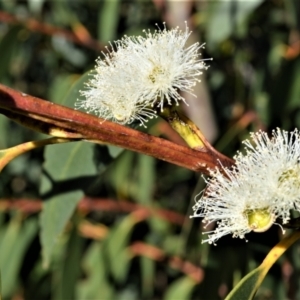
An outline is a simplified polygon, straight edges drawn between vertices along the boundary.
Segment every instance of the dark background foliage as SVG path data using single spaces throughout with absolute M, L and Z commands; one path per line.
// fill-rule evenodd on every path
M 205 186 L 202 177 L 188 170 L 114 147 L 80 143 L 65 145 L 55 145 L 35 150 L 16 159 L 3 170 L 0 181 L 0 262 L 3 299 L 222 299 L 241 278 L 260 263 L 268 252 L 280 239 L 281 231 L 277 225 L 264 234 L 248 234 L 247 242 L 229 237 L 220 238 L 217 246 L 201 244 L 202 232 L 201 220 L 189 219 L 195 195 Z M 89 71 L 108 42 L 120 38 L 125 34 L 142 34 L 143 29 L 154 29 L 157 22 L 162 29 L 164 20 L 169 27 L 181 25 L 186 19 L 193 31 L 193 39 L 207 42 L 203 57 L 214 57 L 201 85 L 207 89 L 207 101 L 213 108 L 213 115 L 203 103 L 198 114 L 210 116 L 204 133 L 220 151 L 231 157 L 241 148 L 241 141 L 249 136 L 249 132 L 261 129 L 269 131 L 277 127 L 292 130 L 300 125 L 300 44 L 299 40 L 300 20 L 300 5 L 298 0 L 200 1 L 131 0 L 101 1 L 92 0 L 62 1 L 31 0 L 25 1 L 1 0 L 0 8 L 0 81 L 14 89 L 61 104 L 73 107 Z M 257 299 L 299 299 L 299 247 L 297 243 L 271 270 L 259 291 Z M 0 116 L 0 147 L 4 149 L 42 136 Z M 158 119 L 148 125 L 147 132 L 177 141 L 177 137 L 163 120 Z M 188 115 L 202 128 L 202 117 L 196 118 L 185 108 Z M 55 213 L 58 209 L 65 212 L 65 220 L 58 219 Z M 41 201 L 48 211 L 41 213 Z M 193 102 L 201 101 L 201 94 Z M 51 203 L 55 203 L 50 214 Z

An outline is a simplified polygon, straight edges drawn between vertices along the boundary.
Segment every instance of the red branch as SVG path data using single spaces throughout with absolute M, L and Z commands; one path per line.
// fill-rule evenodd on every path
M 209 174 L 208 169 L 212 169 L 220 165 L 230 167 L 235 161 L 211 149 L 207 151 L 200 151 L 176 144 L 161 138 L 150 135 L 97 117 L 40 99 L 14 90 L 0 84 L 0 113 L 23 125 L 27 126 L 35 130 L 48 134 L 59 131 L 64 133 L 64 137 L 68 138 L 67 132 L 74 136 L 74 132 L 83 139 L 102 144 L 105 143 L 112 144 L 127 149 L 148 155 L 186 168 L 195 171 L 199 171 L 205 174 Z
M 175 212 L 168 210 L 162 209 L 150 208 L 133 203 L 122 201 L 117 201 L 112 199 L 92 198 L 88 197 L 84 197 L 78 204 L 78 210 L 82 212 L 101 211 L 123 212 L 128 213 L 135 212 L 136 219 L 145 219 L 149 217 L 154 216 L 161 218 L 170 222 L 174 224 L 181 225 L 185 222 L 185 216 Z M 28 214 L 39 212 L 42 208 L 42 201 L 38 200 L 26 199 L 0 199 L 0 211 L 13 210 L 18 210 Z
M 193 279 L 197 284 L 201 283 L 204 277 L 204 273 L 202 269 L 198 267 L 187 261 L 182 260 L 179 256 L 173 256 L 168 259 L 169 265 L 173 268 L 179 270 L 187 275 Z M 165 260 L 167 256 L 162 249 L 156 247 L 142 242 L 136 242 L 130 246 L 130 250 L 132 254 L 137 255 L 144 256 L 156 261 L 160 261 Z
M 75 24 L 74 28 L 74 32 L 69 31 L 64 29 L 40 22 L 35 19 L 31 18 L 19 18 L 4 11 L 0 11 L 0 22 L 7 23 L 15 25 L 21 25 L 25 27 L 29 30 L 34 32 L 38 32 L 43 34 L 52 36 L 57 35 L 61 36 L 70 41 L 74 43 L 79 44 L 91 49 L 98 51 L 106 51 L 105 47 L 96 40 L 93 39 L 83 25 L 79 23 Z
M 122 201 L 117 201 L 110 199 L 98 199 L 86 197 L 79 203 L 79 209 L 89 211 L 93 210 L 106 211 L 112 211 L 131 212 L 139 210 L 143 212 L 146 217 L 156 216 L 169 221 L 175 224 L 182 225 L 185 220 L 185 216 L 175 212 L 169 210 L 150 208 L 133 203 Z

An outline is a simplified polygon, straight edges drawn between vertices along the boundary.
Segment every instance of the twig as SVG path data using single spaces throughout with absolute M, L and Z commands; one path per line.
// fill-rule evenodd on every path
M 55 35 L 59 35 L 72 42 L 86 47 L 94 50 L 98 52 L 106 51 L 105 47 L 100 43 L 96 40 L 91 37 L 86 29 L 80 24 L 76 24 L 74 32 L 73 32 L 38 21 L 36 19 L 30 18 L 22 19 L 3 11 L 0 11 L 0 22 L 7 23 L 15 25 L 21 25 L 25 27 L 29 30 L 34 32 L 38 32 L 43 34 L 52 36 Z
M 168 264 L 173 268 L 179 270 L 187 275 L 198 283 L 202 282 L 204 277 L 204 273 L 201 268 L 196 266 L 189 262 L 184 260 L 178 256 L 171 256 L 168 260 Z M 141 242 L 136 242 L 129 247 L 129 249 L 133 255 L 137 255 L 144 256 L 156 261 L 161 261 L 167 259 L 167 256 L 163 250 L 157 247 Z
M 161 218 L 170 222 L 174 224 L 181 225 L 185 222 L 185 216 L 181 214 L 169 210 L 154 208 L 150 208 L 140 205 L 133 203 L 122 201 L 117 201 L 113 199 L 101 198 L 95 198 L 85 197 L 78 203 L 78 210 L 85 213 L 93 211 L 103 211 L 122 212 L 129 213 L 133 212 L 138 211 L 140 216 L 141 216 L 145 219 L 149 217 L 154 216 Z M 14 210 L 19 210 L 27 214 L 31 214 L 39 212 L 42 208 L 42 200 L 22 199 L 0 199 L 0 211 Z
M 22 93 L 9 88 L 0 84 L 0 113 L 15 121 L 38 131 L 55 136 L 60 137 L 70 138 L 77 135 L 88 141 L 102 144 L 107 143 L 154 157 L 186 168 L 191 170 L 209 174 L 208 168 L 212 169 L 221 165 L 230 167 L 235 161 L 221 154 L 196 150 L 176 144 L 171 142 L 112 122 L 106 121 L 100 118 L 37 98 Z

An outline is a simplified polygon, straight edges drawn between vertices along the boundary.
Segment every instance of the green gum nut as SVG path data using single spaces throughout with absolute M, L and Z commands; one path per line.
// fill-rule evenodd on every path
M 272 225 L 274 222 L 275 218 L 274 214 L 271 213 L 268 208 L 264 208 L 260 209 L 255 209 L 257 210 L 250 209 L 245 211 L 244 213 L 246 217 L 248 222 L 248 226 L 255 232 L 264 232 L 268 230 Z

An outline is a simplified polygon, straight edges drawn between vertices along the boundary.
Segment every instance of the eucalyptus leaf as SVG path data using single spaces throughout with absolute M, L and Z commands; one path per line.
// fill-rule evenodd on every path
M 190 299 L 191 295 L 196 284 L 196 282 L 189 277 L 185 276 L 177 280 L 170 285 L 165 294 L 163 299 L 165 300 L 184 299 Z
M 65 74 L 60 74 L 60 75 L 56 77 L 49 88 L 48 95 L 49 93 L 49 100 L 53 102 L 58 104 L 62 104 L 70 102 L 67 97 L 70 92 L 73 91 L 73 84 L 76 90 L 76 84 L 78 83 L 79 75 L 77 75 L 71 74 L 73 75 Z M 76 97 L 71 104 L 74 104 L 76 100 Z M 64 104 L 67 105 L 69 104 Z
M 20 270 L 25 252 L 28 246 L 36 233 L 38 228 L 37 223 L 35 219 L 30 219 L 22 223 L 19 217 L 17 215 L 15 218 L 11 219 L 10 223 L 6 227 L 0 243 L 0 259 L 1 281 L 1 293 L 4 298 L 11 297 L 16 288 L 16 284 L 18 280 L 18 274 Z
M 210 3 L 210 17 L 208 18 L 207 37 L 207 43 L 210 48 L 215 48 L 217 44 L 221 42 L 227 38 L 233 33 L 238 31 L 239 27 L 243 26 L 246 19 L 249 15 L 263 0 L 253 0 L 249 1 L 239 0 L 234 1 L 214 1 Z
M 151 298 L 152 295 L 154 290 L 155 270 L 155 262 L 151 259 L 147 257 L 143 256 L 142 256 L 138 259 L 140 259 L 141 270 L 142 282 L 142 291 L 143 297 Z
M 80 90 L 84 90 L 86 88 L 86 84 L 89 80 L 91 76 L 91 72 L 89 71 L 88 71 L 78 78 L 74 76 L 64 78 L 64 82 L 61 82 L 61 90 L 64 92 L 65 96 L 63 97 L 60 95 L 52 93 L 53 96 L 55 101 L 56 102 L 62 105 L 74 108 L 75 106 L 76 101 L 81 98 L 80 91 Z M 54 89 L 58 83 L 59 85 L 58 81 L 54 87 Z M 72 81 L 74 83 L 71 85 Z
M 9 119 L 1 115 L 0 116 L 0 150 L 8 147 L 8 133 L 7 135 L 8 129 Z
M 76 287 L 76 299 L 104 299 L 111 300 L 115 299 L 114 292 L 107 279 L 106 275 L 108 272 L 104 257 L 103 256 L 103 249 L 102 245 L 98 242 L 93 242 L 87 250 L 85 255 L 83 259 L 83 267 L 86 274 L 86 278 L 80 282 Z
M 65 226 L 72 215 L 78 203 L 84 194 L 81 190 L 81 186 L 78 186 L 78 181 L 80 184 L 80 177 L 89 175 L 92 176 L 96 174 L 96 168 L 93 159 L 93 144 L 82 142 L 73 143 L 50 146 L 46 148 L 45 157 L 44 170 L 48 175 L 43 174 L 41 186 L 41 193 L 44 194 L 48 193 L 48 197 L 44 199 L 42 212 L 40 216 L 40 223 L 41 227 L 40 236 L 42 247 L 44 266 L 49 266 L 52 251 L 59 236 L 62 232 Z M 69 183 L 62 191 L 59 187 L 58 183 L 64 180 L 68 180 Z M 79 179 L 74 185 L 71 179 Z
M 118 18 L 120 6 L 120 1 L 118 0 L 105 0 L 99 12 L 98 31 L 98 36 L 100 41 L 105 43 L 114 40 L 116 36 L 118 22 L 119 18 Z
M 64 259 L 61 265 L 61 279 L 58 284 L 58 289 L 57 293 L 58 293 L 57 299 L 75 299 L 75 294 L 77 281 L 78 281 L 81 274 L 81 267 L 79 263 L 78 263 L 81 259 L 81 255 L 83 248 L 83 238 L 78 235 L 78 229 L 75 225 L 69 237 L 68 243 L 64 255 Z
M 15 51 L 19 43 L 17 36 L 18 35 L 21 28 L 18 26 L 16 26 L 9 29 L 0 42 L 0 55 L 1 59 L 0 68 L 0 79 L 2 83 L 6 78 L 6 76 L 9 72 L 9 68 Z
M 139 175 L 137 181 L 135 195 L 137 201 L 142 204 L 146 205 L 146 204 L 150 205 L 151 204 L 153 195 L 155 179 L 155 161 L 152 157 L 143 155 L 138 155 L 138 161 Z
M 103 246 L 107 255 L 109 259 L 109 263 L 111 268 L 111 271 L 114 277 L 118 282 L 122 282 L 125 280 L 129 267 L 129 263 L 131 259 L 131 256 L 127 248 L 131 233 L 137 221 L 133 215 L 129 215 L 117 224 L 114 227 L 110 232 L 107 238 L 104 242 Z
M 300 231 L 292 233 L 294 234 L 286 237 L 281 241 L 274 247 L 272 249 L 268 254 L 260 266 L 249 273 L 243 278 L 239 282 L 234 288 L 228 295 L 225 300 L 238 300 L 242 299 L 249 300 L 253 299 L 257 291 L 269 270 L 273 265 L 280 257 L 294 242 L 300 238 Z

